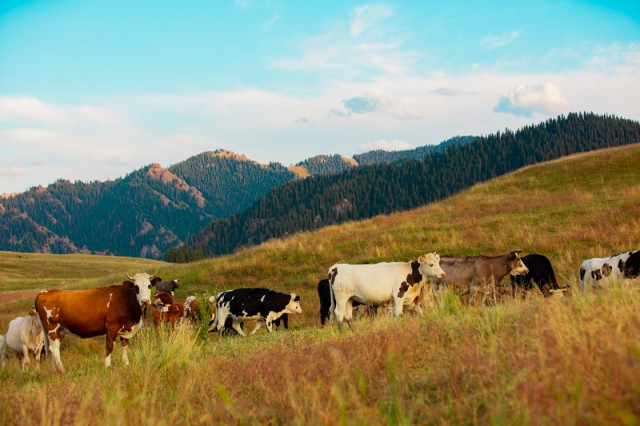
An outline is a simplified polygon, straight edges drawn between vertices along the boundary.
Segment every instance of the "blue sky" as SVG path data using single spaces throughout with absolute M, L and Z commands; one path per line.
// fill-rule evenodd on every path
M 289 166 L 316 154 L 339 154 L 347 156 L 377 148 L 393 150 L 438 143 L 456 135 L 481 135 L 532 124 L 573 111 L 594 111 L 640 120 L 640 2 L 604 1 L 394 1 L 384 2 L 328 1 L 180 0 L 0 0 L 0 193 L 21 192 L 35 185 L 47 185 L 57 180 L 111 180 L 156 161 L 166 167 L 206 150 L 229 149 L 262 163 L 276 161 Z

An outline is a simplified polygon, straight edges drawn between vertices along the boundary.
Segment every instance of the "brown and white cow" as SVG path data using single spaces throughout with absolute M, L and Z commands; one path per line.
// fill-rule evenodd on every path
M 185 314 L 185 308 L 183 304 L 175 302 L 174 301 L 170 293 L 162 291 L 157 291 L 154 296 L 154 305 L 155 309 L 154 314 L 154 324 L 157 330 L 163 322 L 169 323 L 172 331 L 175 328 L 176 324 L 184 318 Z
M 413 305 L 414 300 L 420 295 L 423 286 L 431 279 L 444 278 L 446 272 L 439 266 L 440 256 L 435 253 L 428 253 L 420 256 L 417 260 L 406 262 L 398 262 L 371 264 L 335 264 L 329 268 L 328 275 L 332 297 L 330 310 L 340 326 L 345 319 L 352 327 L 353 307 L 353 301 L 365 304 L 377 304 L 392 303 L 394 317 L 402 315 L 404 305 Z
M 198 323 L 202 317 L 198 302 L 196 297 L 192 295 L 193 296 L 188 296 L 184 303 L 184 318 L 189 319 L 195 323 Z
M 452 288 L 461 296 L 467 296 L 465 302 L 471 305 L 476 301 L 476 295 L 481 292 L 483 304 L 487 293 L 507 275 L 523 275 L 528 273 L 528 269 L 517 254 L 523 250 L 513 250 L 504 255 L 494 256 L 443 257 L 440 260 L 440 265 L 446 274 L 446 279 L 432 281 L 432 288 L 437 300 L 444 286 Z
M 82 290 L 43 290 L 36 296 L 35 307 L 45 332 L 45 349 L 52 354 L 58 372 L 64 373 L 65 369 L 60 359 L 60 340 L 65 331 L 85 339 L 106 334 L 106 351 L 105 366 L 109 368 L 115 340 L 120 336 L 122 347 L 122 360 L 125 365 L 129 364 L 127 353 L 128 340 L 133 337 L 143 325 L 142 306 L 146 306 L 150 303 L 151 287 L 162 279 L 146 273 L 138 273 L 121 284 L 101 288 Z
M 30 360 L 30 353 L 34 356 L 36 363 L 36 368 L 39 368 L 39 364 L 41 352 L 44 342 L 44 335 L 42 326 L 35 311 L 30 311 L 27 316 L 17 317 L 10 322 L 6 337 L 6 346 L 10 348 L 16 355 L 19 361 L 21 370 L 25 371 Z

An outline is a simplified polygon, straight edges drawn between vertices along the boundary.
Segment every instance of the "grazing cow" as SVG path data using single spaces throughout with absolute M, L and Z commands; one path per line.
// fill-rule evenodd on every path
M 272 332 L 272 323 L 285 314 L 301 313 L 300 297 L 294 293 L 286 294 L 263 288 L 241 288 L 221 292 L 216 297 L 216 313 L 212 315 L 210 331 L 219 331 L 223 329 L 229 316 L 233 320 L 232 327 L 239 335 L 246 336 L 241 327 L 241 322 L 257 320 L 256 324 L 251 334 L 255 333 L 264 321 L 268 332 Z
M 345 319 L 352 327 L 353 309 L 353 301 L 368 304 L 380 304 L 393 302 L 393 316 L 397 317 L 402 314 L 404 304 L 412 304 L 415 299 L 420 296 L 424 284 L 431 278 L 444 278 L 446 275 L 439 265 L 440 257 L 435 253 L 422 255 L 416 260 L 408 262 L 399 262 L 355 265 L 347 264 L 335 264 L 329 268 L 328 273 L 332 297 L 330 312 L 332 312 L 340 327 Z
M 156 328 L 159 328 L 164 321 L 170 324 L 171 330 L 174 330 L 176 324 L 184 318 L 185 314 L 185 308 L 183 304 L 174 302 L 170 293 L 162 291 L 157 291 L 154 295 L 154 324 Z
M 21 370 L 25 371 L 27 365 L 30 361 L 29 353 L 33 354 L 36 362 L 36 368 L 39 368 L 40 355 L 44 342 L 44 335 L 42 325 L 38 319 L 35 311 L 30 311 L 27 316 L 15 318 L 10 322 L 6 337 L 6 345 L 15 352 L 20 364 Z
M 106 357 L 104 363 L 106 367 L 110 367 L 114 342 L 119 336 L 122 344 L 122 360 L 125 365 L 129 364 L 126 350 L 129 341 L 143 325 L 142 308 L 150 303 L 151 287 L 156 285 L 162 279 L 146 273 L 138 273 L 121 284 L 86 290 L 43 290 L 36 296 L 35 307 L 45 332 L 45 348 L 52 353 L 57 371 L 64 373 L 65 369 L 60 359 L 60 339 L 65 331 L 84 338 L 106 335 Z
M 191 319 L 194 323 L 198 323 L 202 318 L 200 309 L 196 297 L 192 295 L 187 298 L 184 303 L 184 318 Z
M 513 298 L 516 294 L 516 288 L 520 287 L 528 291 L 532 289 L 534 282 L 546 298 L 551 295 L 550 290 L 558 290 L 559 288 L 551 263 L 546 256 L 539 254 L 530 254 L 521 258 L 524 265 L 528 268 L 529 272 L 524 275 L 511 275 L 511 282 Z
M 438 300 L 444 286 L 451 287 L 462 296 L 468 296 L 466 301 L 470 306 L 475 302 L 478 291 L 482 293 L 482 305 L 487 293 L 508 274 L 515 275 L 523 275 L 530 272 L 517 254 L 522 250 L 513 250 L 506 255 L 492 256 L 446 257 L 441 258 L 440 265 L 448 277 L 444 280 L 437 280 L 432 282 L 432 288 Z
M 4 368 L 6 366 L 7 360 L 7 354 L 6 341 L 4 336 L 0 335 L 0 368 Z
M 611 281 L 620 281 L 634 279 L 640 276 L 640 250 L 624 252 L 613 256 L 602 258 L 594 258 L 583 261 L 580 270 L 580 287 L 581 291 L 585 291 L 589 286 L 598 286 L 605 285 Z

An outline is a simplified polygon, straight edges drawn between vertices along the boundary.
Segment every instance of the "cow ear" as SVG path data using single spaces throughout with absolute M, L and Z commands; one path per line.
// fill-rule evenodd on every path
M 32 310 L 31 309 L 28 313 L 28 315 L 32 317 L 36 317 L 37 315 L 36 311 Z
M 162 281 L 162 278 L 158 277 L 154 277 L 151 281 L 151 285 L 154 286 L 158 283 Z
M 135 287 L 135 284 L 132 282 L 127 280 L 122 283 L 122 285 L 126 287 L 133 288 Z
M 427 260 L 426 254 L 425 256 L 424 254 L 422 255 L 418 258 L 418 262 L 421 264 L 426 262 Z

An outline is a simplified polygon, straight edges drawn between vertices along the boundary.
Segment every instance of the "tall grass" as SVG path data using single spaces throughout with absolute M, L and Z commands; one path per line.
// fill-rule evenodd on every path
M 207 296 L 227 288 L 262 286 L 302 294 L 303 315 L 290 316 L 290 331 L 260 332 L 247 338 L 206 335 L 206 317 L 200 327 L 180 327 L 173 333 L 147 327 L 131 340 L 128 368 L 121 365 L 117 344 L 111 369 L 103 368 L 104 340 L 68 337 L 63 343 L 62 358 L 69 373 L 60 377 L 47 361 L 38 372 L 20 373 L 14 358 L 0 374 L 0 422 L 4 424 L 372 424 L 639 424 L 640 416 L 640 287 L 621 285 L 561 299 L 545 299 L 535 293 L 523 300 L 504 299 L 494 307 L 464 307 L 454 293 L 445 293 L 440 307 L 428 307 L 423 318 L 408 314 L 395 321 L 383 315 L 357 321 L 353 330 L 319 326 L 316 284 L 332 263 L 409 260 L 429 250 L 451 255 L 496 254 L 517 248 L 548 255 L 561 282 L 575 285 L 580 261 L 640 247 L 640 167 L 640 145 L 566 159 L 522 170 L 433 205 L 411 211 L 338 226 L 273 241 L 232 255 L 185 265 L 158 265 L 163 277 L 182 279 L 176 297 L 183 300 L 189 294 L 197 294 L 204 311 Z M 26 307 L 27 300 L 0 306 L 0 323 Z M 30 280 L 28 269 L 17 257 L 8 262 L 20 279 Z M 36 279 L 61 279 L 63 269 L 51 266 L 50 275 L 40 274 Z M 111 282 L 109 277 L 85 272 L 92 285 Z

